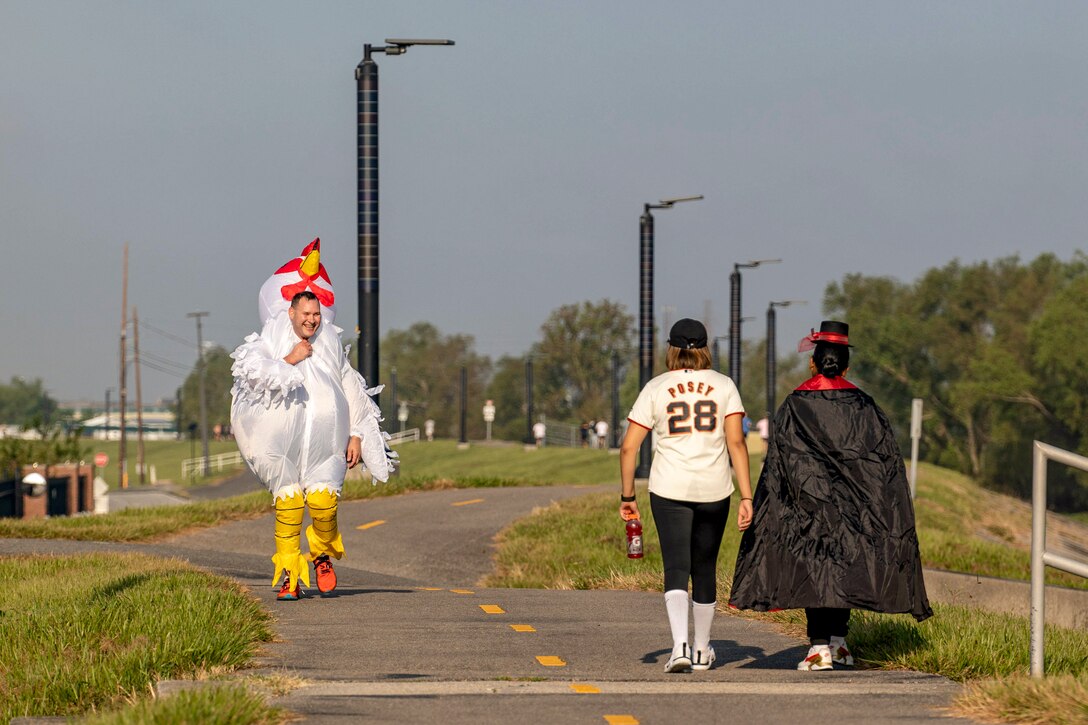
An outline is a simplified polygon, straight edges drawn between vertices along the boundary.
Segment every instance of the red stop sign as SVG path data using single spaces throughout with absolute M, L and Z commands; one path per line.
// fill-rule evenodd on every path
M 95 466 L 99 467 L 103 467 L 107 466 L 109 462 L 109 458 L 107 454 L 103 452 L 97 452 L 94 457 L 94 462 Z

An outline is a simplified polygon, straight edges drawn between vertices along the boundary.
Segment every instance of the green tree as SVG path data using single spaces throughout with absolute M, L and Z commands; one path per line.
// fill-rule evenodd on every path
M 205 351 L 205 392 L 207 419 L 209 435 L 216 424 L 228 425 L 230 421 L 231 393 L 233 382 L 231 367 L 233 361 L 225 349 L 217 345 Z M 177 392 L 177 408 L 178 432 L 184 435 L 192 425 L 200 426 L 199 365 L 196 364 Z
M 56 420 L 58 407 L 56 401 L 45 391 L 42 380 L 39 378 L 29 381 L 20 377 L 13 376 L 9 384 L 0 384 L 0 423 L 22 426 L 26 426 L 36 422 L 51 424 Z
M 767 406 L 767 342 L 765 338 L 754 342 L 742 342 L 743 370 L 741 396 L 746 412 L 753 422 L 763 417 Z M 776 374 L 775 395 L 776 407 L 802 382 L 810 377 L 807 367 L 807 359 L 795 353 L 776 356 Z M 775 411 L 769 411 L 772 418 Z
M 501 440 L 524 441 L 527 435 L 526 412 L 526 356 L 503 356 L 495 363 L 494 374 L 487 387 L 486 398 L 492 400 L 496 408 L 496 417 L 492 432 L 493 437 Z
M 630 362 L 634 359 L 634 320 L 623 305 L 606 299 L 596 303 L 589 301 L 561 306 L 552 312 L 541 327 L 542 339 L 533 345 L 534 373 L 537 390 L 536 407 L 540 412 L 558 420 L 579 421 L 611 416 L 611 360 L 614 353 L 621 361 Z
M 1025 495 L 1030 485 L 1030 450 L 1032 437 L 1043 437 L 1056 445 L 1081 451 L 1088 449 L 1088 432 L 1080 428 L 1083 382 L 1084 338 L 1078 338 L 1085 315 L 1079 308 L 1088 275 L 1088 261 L 1080 254 L 1067 264 L 1047 253 L 1024 265 L 1016 257 L 966 266 L 956 262 L 930 270 L 912 285 L 888 279 L 851 275 L 827 287 L 824 303 L 828 315 L 849 321 L 858 348 L 851 359 L 856 381 L 871 392 L 889 412 L 905 444 L 911 397 L 923 398 L 926 411 L 922 455 L 929 460 L 965 471 L 989 486 Z M 1069 475 L 1054 487 L 1056 501 L 1067 507 L 1083 497 Z
M 481 412 L 485 400 L 484 392 L 491 373 L 491 361 L 475 352 L 473 337 L 466 335 L 442 335 L 435 326 L 427 322 L 417 322 L 407 329 L 390 331 L 381 342 L 381 380 L 389 382 L 393 367 L 398 371 L 398 400 L 407 403 L 409 411 L 408 427 L 421 427 L 425 418 L 435 419 L 437 437 L 456 438 L 460 433 L 460 402 L 461 368 L 465 366 L 468 380 L 466 425 L 468 438 L 479 439 L 485 435 Z M 385 429 L 391 431 L 397 428 L 396 411 L 383 410 L 386 416 Z M 389 388 L 382 395 L 383 404 L 388 406 L 391 401 Z

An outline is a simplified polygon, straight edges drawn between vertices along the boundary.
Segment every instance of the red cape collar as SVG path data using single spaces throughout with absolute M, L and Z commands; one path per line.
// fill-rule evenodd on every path
M 831 390 L 856 389 L 856 386 L 840 376 L 833 378 L 829 378 L 818 374 L 797 387 L 796 390 L 800 391 L 805 390 Z

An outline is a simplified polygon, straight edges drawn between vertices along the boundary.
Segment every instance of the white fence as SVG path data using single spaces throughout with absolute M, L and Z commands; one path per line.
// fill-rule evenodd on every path
M 1035 440 L 1033 450 L 1032 546 L 1031 551 L 1030 668 L 1031 677 L 1042 677 L 1044 673 L 1045 578 L 1045 567 L 1050 566 L 1088 579 L 1088 563 L 1072 559 L 1046 550 L 1046 476 L 1048 459 L 1088 472 L 1088 458 Z
M 208 458 L 208 471 L 220 472 L 226 467 L 241 464 L 244 460 L 240 452 L 234 452 L 218 454 Z M 183 459 L 181 466 L 182 478 L 194 478 L 202 474 L 204 457 Z
M 391 434 L 386 443 L 391 447 L 400 443 L 409 442 L 418 442 L 420 439 L 420 432 L 418 428 L 413 428 Z

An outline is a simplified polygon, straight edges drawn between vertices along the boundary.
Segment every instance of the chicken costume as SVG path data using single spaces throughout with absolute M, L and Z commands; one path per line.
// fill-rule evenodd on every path
M 273 494 L 276 511 L 276 547 L 273 584 L 286 572 L 290 588 L 296 591 L 299 578 L 309 587 L 309 562 L 324 555 L 339 559 L 345 554 L 336 519 L 337 503 L 347 469 L 345 452 L 352 436 L 361 440 L 361 460 L 375 481 L 386 481 L 395 465 L 395 455 L 386 446 L 387 435 L 380 430 L 380 409 L 369 396 L 382 388 L 368 389 L 362 376 L 351 367 L 340 339 L 341 329 L 332 324 L 335 317 L 334 290 L 319 256 L 319 239 L 315 239 L 264 283 L 259 294 L 260 333 L 251 334 L 231 355 L 233 376 L 231 424 L 239 449 L 251 469 Z M 313 355 L 293 365 L 283 360 L 301 340 L 294 332 L 289 312 L 292 297 L 305 290 L 315 294 L 320 305 L 321 323 L 310 339 Z M 306 529 L 309 557 L 299 551 L 304 506 L 309 506 L 313 524 Z

